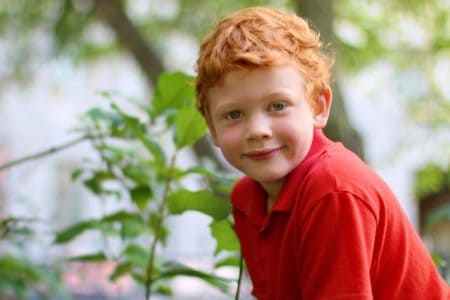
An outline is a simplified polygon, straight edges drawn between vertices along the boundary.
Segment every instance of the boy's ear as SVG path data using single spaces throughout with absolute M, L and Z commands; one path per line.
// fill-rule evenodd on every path
M 331 108 L 332 100 L 332 93 L 330 87 L 325 87 L 327 88 L 323 89 L 321 94 L 315 105 L 313 113 L 314 113 L 314 127 L 317 128 L 323 128 L 326 126 L 329 116 Z

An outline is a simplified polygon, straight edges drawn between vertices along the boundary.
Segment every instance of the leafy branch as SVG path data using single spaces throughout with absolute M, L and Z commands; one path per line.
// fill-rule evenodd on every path
M 83 135 L 72 140 L 57 146 L 52 147 L 48 149 L 38 152 L 4 164 L 0 165 L 0 170 L 8 169 L 26 162 L 39 159 L 49 155 L 54 154 L 61 151 L 76 145 L 87 140 L 90 140 L 96 137 L 91 134 L 87 133 Z
M 165 180 L 164 191 L 161 203 L 158 209 L 158 218 L 155 225 L 153 242 L 151 243 L 149 258 L 146 270 L 146 276 L 145 291 L 146 299 L 150 299 L 150 290 L 153 282 L 153 278 L 152 274 L 154 266 L 154 262 L 156 247 L 160 239 L 161 229 L 164 218 L 167 200 L 168 195 L 172 178 L 172 173 L 174 169 L 176 160 L 177 152 L 175 152 L 172 157 L 168 170 L 168 175 Z
M 95 196 L 105 201 L 112 196 L 121 201 L 129 201 L 126 206 L 130 209 L 116 211 L 100 218 L 81 221 L 57 233 L 54 242 L 58 244 L 67 244 L 86 231 L 98 231 L 106 240 L 111 235 L 120 237 L 123 243 L 123 248 L 118 256 L 112 257 L 106 254 L 104 250 L 71 258 L 73 260 L 88 262 L 112 260 L 118 264 L 109 278 L 113 281 L 124 275 L 129 275 L 145 288 L 145 299 L 149 300 L 153 293 L 171 294 L 170 288 L 165 285 L 168 280 L 177 276 L 188 276 L 200 279 L 225 293 L 229 293 L 229 283 L 235 281 L 206 272 L 194 269 L 175 261 L 164 261 L 157 253 L 158 246 L 164 247 L 166 238 L 171 232 L 164 225 L 168 216 L 175 216 L 190 210 L 194 210 L 213 218 L 210 226 L 212 236 L 217 242 L 215 253 L 229 255 L 216 263 L 215 268 L 226 266 L 239 267 L 239 245 L 230 221 L 230 203 L 225 198 L 229 193 L 234 179 L 224 174 L 220 174 L 212 167 L 199 166 L 181 170 L 175 162 L 180 150 L 191 146 L 206 134 L 207 130 L 201 115 L 195 110 L 192 78 L 182 73 L 163 73 L 160 77 L 154 91 L 153 99 L 149 105 L 137 104 L 135 113 L 126 112 L 115 103 L 111 103 L 111 109 L 107 110 L 96 108 L 89 110 L 84 117 L 84 131 L 93 133 L 92 143 L 98 155 L 100 164 L 91 163 L 73 172 L 72 179 L 81 181 Z M 183 184 L 182 180 L 194 174 L 196 179 L 202 178 L 199 183 L 203 188 L 193 191 Z M 151 240 L 149 249 L 140 244 L 147 239 Z M 167 141 L 167 135 L 172 138 Z
M 117 262 L 117 266 L 109 278 L 113 281 L 128 274 L 145 287 L 145 299 L 149 300 L 153 292 L 170 293 L 170 289 L 162 284 L 165 280 L 178 276 L 192 276 L 204 281 L 228 294 L 231 280 L 188 267 L 178 262 L 172 261 L 161 262 L 156 259 L 158 245 L 163 245 L 169 232 L 164 223 L 167 217 L 181 214 L 189 210 L 194 210 L 212 217 L 210 228 L 212 236 L 217 242 L 215 255 L 226 252 L 229 256 L 216 263 L 214 267 L 231 266 L 240 267 L 235 299 L 239 299 L 239 295 L 242 273 L 242 258 L 238 258 L 239 246 L 229 219 L 230 203 L 224 199 L 230 191 L 232 180 L 225 175 L 220 175 L 214 170 L 199 166 L 183 170 L 176 167 L 176 158 L 181 149 L 191 146 L 205 134 L 207 129 L 201 117 L 194 107 L 194 94 L 191 83 L 192 78 L 182 73 L 163 73 L 160 78 L 154 93 L 151 105 L 138 105 L 138 116 L 126 112 L 112 102 L 110 110 L 95 108 L 88 111 L 83 118 L 83 135 L 67 142 L 5 164 L 0 166 L 0 170 L 10 168 L 29 161 L 39 159 L 69 148 L 87 140 L 91 141 L 100 161 L 98 166 L 90 164 L 74 171 L 72 175 L 72 180 L 81 180 L 86 188 L 103 201 L 107 201 L 108 197 L 113 196 L 121 201 L 130 201 L 134 209 L 117 211 L 97 219 L 84 220 L 56 233 L 54 244 L 66 244 L 85 232 L 91 230 L 99 231 L 105 241 L 111 235 L 119 235 L 125 247 L 118 257 L 110 257 L 102 251 L 72 257 L 68 261 L 96 262 L 110 260 Z M 190 175 L 202 176 L 206 188 L 190 192 L 180 181 Z M 9 234 L 19 219 L 9 218 L 0 221 L 0 238 L 9 238 Z M 157 136 L 171 133 L 173 146 L 165 145 Z M 137 242 L 144 237 L 151 237 L 150 248 L 146 249 Z M 167 148 L 175 148 L 167 161 Z M 121 189 L 113 189 L 106 183 L 114 183 Z M 158 193 L 159 187 L 164 187 Z

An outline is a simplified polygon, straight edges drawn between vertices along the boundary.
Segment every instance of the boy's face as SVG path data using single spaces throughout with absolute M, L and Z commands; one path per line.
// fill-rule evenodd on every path
M 311 146 L 314 128 L 323 128 L 327 121 L 331 102 L 329 90 L 321 98 L 313 110 L 305 95 L 304 77 L 295 65 L 288 65 L 269 68 L 263 68 L 247 71 L 235 71 L 227 74 L 222 84 L 212 87 L 208 92 L 209 126 L 215 145 L 219 147 L 227 161 L 236 168 L 263 185 L 282 182 L 287 174 L 291 172 L 305 157 Z

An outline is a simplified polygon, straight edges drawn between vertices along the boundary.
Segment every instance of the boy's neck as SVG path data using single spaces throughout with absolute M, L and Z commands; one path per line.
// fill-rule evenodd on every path
M 285 181 L 285 179 L 284 178 L 280 180 L 275 182 L 265 183 L 260 183 L 262 186 L 267 195 L 267 200 L 266 205 L 267 203 L 267 213 L 269 213 L 277 198 L 282 188 Z
M 259 184 L 261 185 L 267 196 L 266 200 L 266 209 L 267 213 L 271 213 L 270 212 L 277 199 L 279 194 L 281 191 L 286 180 L 286 177 L 274 182 L 260 182 Z M 325 137 L 323 133 L 322 129 L 315 129 L 312 143 L 309 151 L 308 156 L 312 153 L 314 153 L 320 149 Z

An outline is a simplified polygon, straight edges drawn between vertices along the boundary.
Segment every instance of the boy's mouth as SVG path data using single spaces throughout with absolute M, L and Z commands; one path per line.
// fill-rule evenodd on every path
M 283 148 L 281 145 L 280 147 L 270 148 L 260 149 L 249 151 L 245 153 L 244 152 L 244 156 L 249 158 L 253 160 L 265 160 L 270 158 L 277 152 Z

